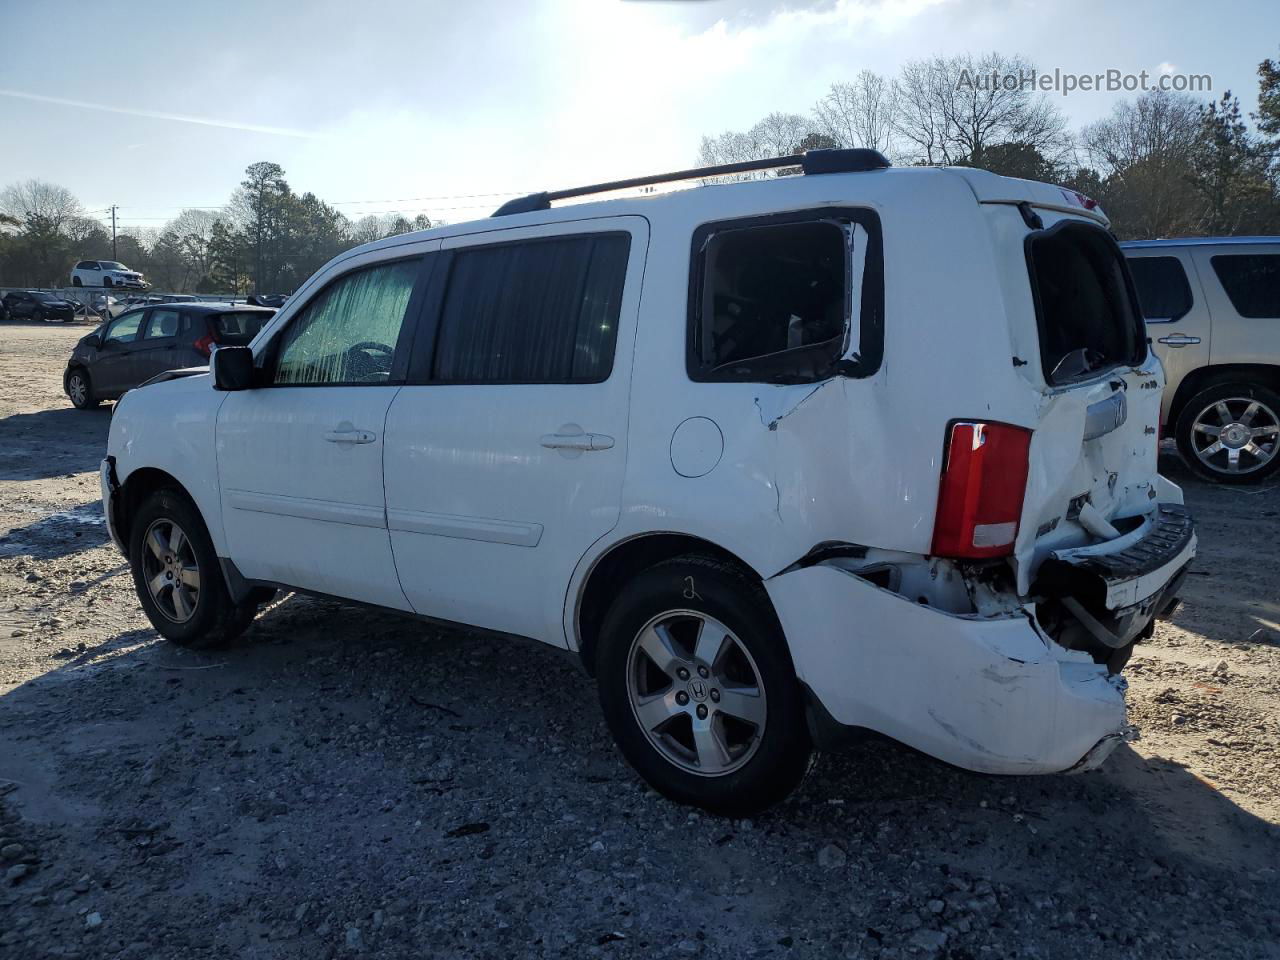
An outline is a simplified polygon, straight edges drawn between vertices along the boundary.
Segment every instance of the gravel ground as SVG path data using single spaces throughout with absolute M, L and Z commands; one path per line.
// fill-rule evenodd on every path
M 1195 482 L 1171 455 L 1161 465 L 1185 490 L 1198 519 L 1202 550 L 1179 612 L 1131 661 L 1131 709 L 1143 736 L 1088 776 L 1009 779 L 964 773 L 882 740 L 824 760 L 793 800 L 752 822 L 717 819 L 670 804 L 646 789 L 622 762 L 605 731 L 591 682 L 557 651 L 291 595 L 276 602 L 234 648 L 204 655 L 164 645 L 145 623 L 123 562 L 100 524 L 96 468 L 105 442 L 110 412 L 75 412 L 61 393 L 61 370 L 80 327 L 0 325 L 0 821 L 0 957 L 170 958 L 463 957 L 1280 957 L 1280 489 L 1221 489 Z

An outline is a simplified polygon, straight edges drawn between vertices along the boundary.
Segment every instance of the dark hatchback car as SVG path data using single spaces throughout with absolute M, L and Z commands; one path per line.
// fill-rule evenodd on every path
M 6 320 L 29 319 L 37 321 L 69 321 L 73 319 L 75 311 L 75 304 L 54 295 L 37 291 L 10 291 L 0 301 L 0 314 Z
M 247 345 L 276 311 L 268 309 L 203 303 L 199 304 L 178 303 L 150 305 L 127 311 L 107 322 L 76 343 L 64 375 L 64 389 L 75 407 L 88 410 L 102 401 L 116 399 L 126 391 L 168 370 L 206 365 L 215 346 Z

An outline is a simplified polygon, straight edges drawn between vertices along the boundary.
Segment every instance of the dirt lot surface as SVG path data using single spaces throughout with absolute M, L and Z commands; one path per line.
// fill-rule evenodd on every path
M 969 774 L 879 740 L 824 760 L 794 799 L 753 822 L 721 820 L 672 805 L 646 789 L 621 761 L 604 728 L 592 683 L 558 652 L 297 596 L 277 601 L 232 649 L 191 654 L 160 642 L 141 615 L 125 565 L 101 525 L 96 469 L 105 445 L 110 412 L 75 412 L 61 393 L 61 369 L 83 327 L 0 325 L 0 887 L 0 958 L 544 957 L 1280 957 L 1280 488 L 1219 489 L 1193 481 L 1173 456 L 1161 465 L 1184 489 L 1198 520 L 1202 549 L 1180 611 L 1130 663 L 1132 714 L 1143 735 L 1094 774 L 1016 780 Z

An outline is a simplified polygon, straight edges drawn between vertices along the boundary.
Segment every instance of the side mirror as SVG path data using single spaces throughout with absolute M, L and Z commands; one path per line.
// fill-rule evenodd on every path
M 87 343 L 95 348 L 100 348 L 103 342 L 101 334 L 94 333 L 85 338 Z
M 211 370 L 214 389 L 224 391 L 236 391 L 249 389 L 253 386 L 254 358 L 252 350 L 246 346 L 227 346 L 215 349 L 210 359 Z

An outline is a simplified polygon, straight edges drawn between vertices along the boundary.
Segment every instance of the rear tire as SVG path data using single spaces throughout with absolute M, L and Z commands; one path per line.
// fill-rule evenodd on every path
M 152 493 L 137 510 L 130 526 L 129 556 L 135 587 L 143 608 L 155 629 L 168 640 L 185 647 L 206 648 L 224 644 L 244 632 L 258 611 L 256 602 L 235 603 L 230 596 L 210 537 L 196 506 L 180 490 L 165 488 Z
M 91 377 L 87 371 L 82 368 L 77 368 L 67 375 L 66 391 L 74 407 L 81 410 L 88 410 L 96 408 L 100 402 L 93 392 Z
M 43 322 L 45 319 L 45 314 L 42 309 L 38 309 L 32 314 L 32 319 L 37 322 Z
M 652 787 L 671 799 L 725 815 L 742 817 L 785 799 L 800 783 L 811 764 L 813 750 L 805 721 L 802 693 L 782 631 L 762 586 L 731 565 L 691 554 L 644 570 L 621 590 L 602 623 L 597 657 L 599 696 L 606 720 L 625 758 Z
M 1244 382 L 1228 382 L 1214 385 L 1193 396 L 1182 408 L 1175 425 L 1175 439 L 1183 460 L 1193 472 L 1210 481 L 1231 484 L 1255 484 L 1275 475 L 1280 466 L 1280 394 L 1268 387 Z

